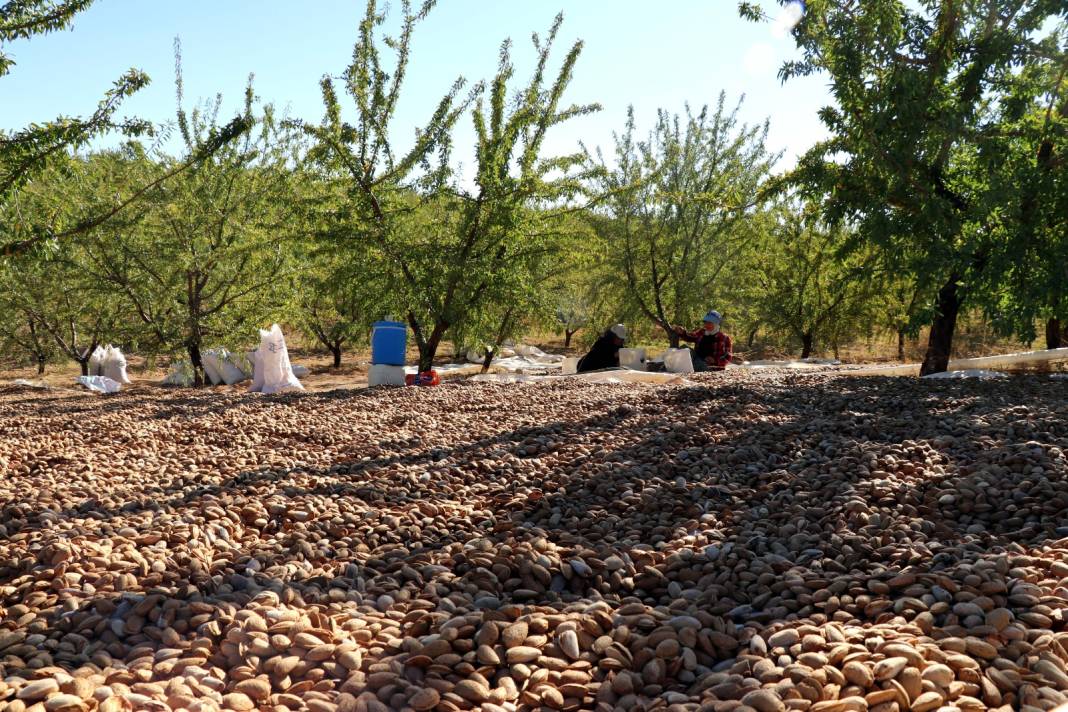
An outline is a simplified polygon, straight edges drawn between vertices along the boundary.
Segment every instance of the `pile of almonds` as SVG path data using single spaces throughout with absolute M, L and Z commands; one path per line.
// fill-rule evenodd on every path
M 695 375 L 694 385 L 654 387 L 557 381 L 511 385 L 455 383 L 437 387 L 270 395 L 135 388 L 107 397 L 6 387 L 0 393 L 0 712 L 164 710 L 416 710 L 695 710 L 772 712 L 1050 710 L 1068 702 L 1068 384 L 1020 376 L 1006 381 L 927 381 L 784 372 Z

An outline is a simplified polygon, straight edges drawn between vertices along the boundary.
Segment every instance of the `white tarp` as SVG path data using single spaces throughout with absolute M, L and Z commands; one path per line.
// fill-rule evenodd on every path
M 33 389 L 48 390 L 49 386 L 45 383 L 41 382 L 35 382 L 25 379 L 14 379 L 10 385 L 31 388 Z
M 491 363 L 491 367 L 495 367 L 510 372 L 523 372 L 529 370 L 543 370 L 559 368 L 564 359 L 563 355 L 548 354 L 533 346 L 521 344 L 513 348 L 502 347 Z M 466 360 L 471 364 L 482 365 L 484 358 L 484 352 L 476 349 L 470 349 L 466 354 Z M 435 367 L 435 371 L 442 372 L 442 367 Z M 449 364 L 457 368 L 460 364 Z
M 992 380 L 1009 378 L 1006 374 L 995 371 L 980 369 L 966 369 L 968 370 L 950 371 L 935 373 L 922 377 L 923 380 L 932 379 L 950 379 L 954 380 L 965 379 L 971 379 Z
M 1018 368 L 1030 365 L 1047 364 L 1068 360 L 1068 347 L 1065 348 L 1024 352 L 965 359 L 951 360 L 948 365 L 948 371 L 959 371 L 973 369 L 993 369 Z M 920 364 L 906 364 L 898 366 L 872 367 L 851 371 L 851 375 L 904 376 L 919 375 Z
M 109 378 L 102 376 L 81 376 L 76 379 L 76 382 L 95 392 L 110 394 L 118 392 L 121 388 L 121 384 Z
M 435 365 L 433 369 L 439 376 L 451 373 L 466 372 L 474 372 L 478 370 L 478 365 L 467 363 L 448 363 L 450 364 Z M 404 366 L 404 374 L 416 374 L 420 371 L 417 366 Z

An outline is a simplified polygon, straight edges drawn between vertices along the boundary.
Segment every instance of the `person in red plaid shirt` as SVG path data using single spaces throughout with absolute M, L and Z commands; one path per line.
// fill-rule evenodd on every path
M 695 344 L 691 354 L 695 371 L 715 371 L 724 370 L 733 357 L 732 339 L 720 330 L 722 317 L 718 311 L 711 310 L 703 318 L 703 327 L 691 332 L 678 325 L 672 327 L 673 331 L 682 339 Z

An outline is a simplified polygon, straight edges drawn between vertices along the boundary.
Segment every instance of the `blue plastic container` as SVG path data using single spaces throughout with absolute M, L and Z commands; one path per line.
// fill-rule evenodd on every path
M 371 343 L 372 352 L 371 363 L 383 365 L 401 366 L 405 365 L 407 328 L 402 322 L 390 321 L 379 321 L 374 323 L 372 328 Z

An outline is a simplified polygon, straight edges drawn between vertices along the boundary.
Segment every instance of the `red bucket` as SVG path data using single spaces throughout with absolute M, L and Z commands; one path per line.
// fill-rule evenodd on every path
M 416 374 L 407 374 L 405 378 L 406 385 L 413 386 L 436 386 L 440 384 L 440 378 L 436 371 L 432 370 L 431 371 L 423 372 Z

